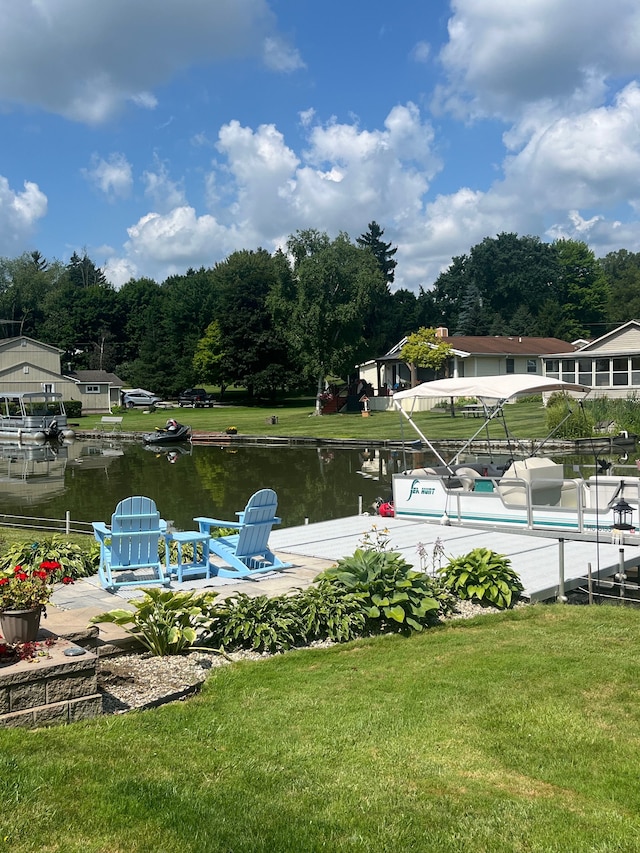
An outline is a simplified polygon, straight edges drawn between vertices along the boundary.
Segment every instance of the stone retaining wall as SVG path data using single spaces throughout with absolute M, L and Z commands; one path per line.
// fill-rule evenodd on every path
M 50 646 L 39 642 L 36 656 L 32 659 L 0 667 L 0 727 L 37 727 L 71 722 L 102 714 L 102 696 L 97 689 L 97 656 L 87 651 L 79 657 L 64 656 L 67 649 L 78 647 L 66 640 L 58 639 Z

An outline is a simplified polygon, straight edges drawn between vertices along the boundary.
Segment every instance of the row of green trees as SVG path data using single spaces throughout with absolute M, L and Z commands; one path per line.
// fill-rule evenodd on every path
M 396 265 L 396 248 L 383 240 L 384 230 L 375 221 L 353 242 L 345 232 L 333 239 L 317 230 L 298 231 L 289 238 L 286 252 L 270 253 L 262 249 L 237 251 L 211 268 L 190 269 L 159 284 L 150 278 L 132 279 L 117 291 L 87 255 L 74 254 L 68 264 L 45 259 L 38 252 L 0 260 L 0 315 L 5 337 L 25 334 L 64 349 L 64 370 L 95 368 L 116 372 L 127 384 L 144 386 L 163 394 L 172 394 L 197 382 L 246 386 L 253 395 L 272 396 L 281 390 L 310 389 L 327 376 L 346 377 L 357 363 L 384 353 L 402 337 L 424 327 L 446 326 L 451 334 L 501 334 L 553 336 L 569 340 L 581 337 L 596 337 L 626 319 L 640 315 L 640 255 L 621 250 L 598 260 L 584 242 L 567 240 L 544 243 L 537 238 L 506 233 L 482 241 L 466 255 L 456 257 L 429 289 L 391 291 Z

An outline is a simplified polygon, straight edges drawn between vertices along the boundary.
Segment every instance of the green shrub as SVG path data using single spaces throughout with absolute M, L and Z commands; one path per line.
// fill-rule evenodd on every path
M 203 631 L 215 593 L 177 592 L 152 588 L 145 591 L 144 599 L 138 601 L 134 600 L 135 611 L 116 609 L 97 615 L 91 619 L 91 623 L 113 623 L 118 625 L 135 638 L 155 656 L 165 656 L 179 654 L 193 645 L 197 638 L 199 631 Z
M 592 436 L 593 423 L 584 408 L 566 395 L 555 393 L 550 398 L 547 405 L 546 414 L 547 429 L 559 438 L 574 439 Z
M 244 593 L 237 593 L 210 607 L 205 621 L 206 629 L 206 643 L 211 642 L 213 646 L 228 650 L 244 648 L 262 652 L 280 652 L 302 644 L 306 641 L 300 615 L 297 608 L 297 596 L 276 596 L 270 598 L 264 595 L 252 597 Z
M 61 569 L 54 580 L 59 581 L 65 575 L 74 579 L 95 574 L 99 561 L 99 546 L 96 541 L 87 537 L 87 546 L 81 546 L 66 539 L 61 535 L 55 534 L 51 536 L 31 542 L 16 542 L 9 546 L 0 557 L 0 570 L 6 570 L 18 565 L 32 565 L 47 560 L 53 560 L 60 563 Z
M 365 629 L 369 634 L 390 631 L 419 631 L 436 620 L 439 604 L 432 596 L 425 575 L 413 569 L 398 553 L 357 549 L 353 555 L 338 561 L 337 565 L 323 572 L 316 580 L 331 581 L 337 588 L 349 593 L 357 594 L 363 605 L 366 618 Z
M 82 413 L 82 402 L 75 400 L 68 401 L 64 401 L 64 405 L 66 413 L 68 418 L 77 418 L 81 417 Z
M 346 593 L 342 587 L 327 579 L 319 579 L 315 584 L 300 592 L 295 598 L 295 604 L 300 618 L 305 639 L 309 642 L 328 639 L 334 642 L 346 642 L 362 636 L 365 630 L 366 620 L 363 598 L 356 593 Z
M 485 548 L 477 548 L 467 554 L 450 560 L 448 564 L 438 570 L 446 585 L 459 599 L 475 600 L 481 603 L 492 605 L 501 609 L 510 607 L 523 589 L 519 576 L 512 568 L 509 558 Z

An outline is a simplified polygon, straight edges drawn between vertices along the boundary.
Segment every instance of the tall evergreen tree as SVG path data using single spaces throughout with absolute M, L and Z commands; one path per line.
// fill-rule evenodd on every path
M 393 283 L 395 275 L 394 270 L 398 263 L 393 259 L 397 251 L 397 247 L 391 249 L 392 243 L 386 243 L 381 239 L 385 231 L 373 220 L 368 226 L 368 231 L 356 239 L 357 244 L 362 248 L 366 248 L 373 252 L 379 267 L 385 278 L 388 285 Z

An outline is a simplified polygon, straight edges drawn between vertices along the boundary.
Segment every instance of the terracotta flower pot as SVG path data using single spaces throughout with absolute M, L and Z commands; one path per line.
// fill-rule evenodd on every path
M 30 642 L 35 642 L 39 631 L 42 610 L 40 607 L 28 610 L 9 610 L 0 612 L 0 628 L 2 635 L 7 643 L 12 644 Z

